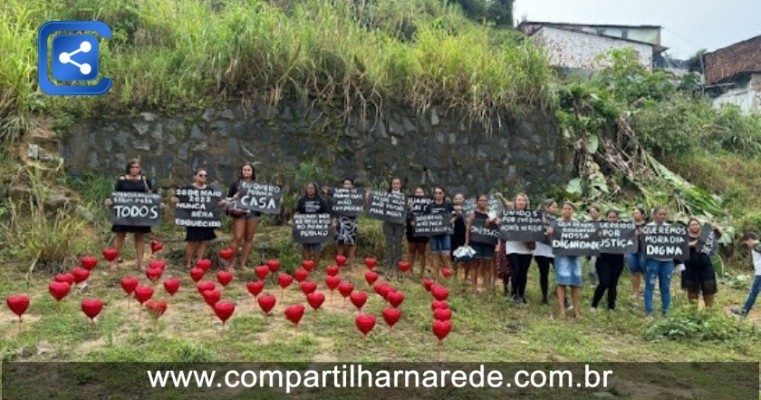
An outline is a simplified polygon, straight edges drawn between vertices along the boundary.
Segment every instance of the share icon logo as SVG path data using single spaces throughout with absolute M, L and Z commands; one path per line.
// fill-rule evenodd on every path
M 40 28 L 38 52 L 38 76 L 40 88 L 46 93 L 53 95 L 100 95 L 106 93 L 110 88 L 112 81 L 108 78 L 96 79 L 99 75 L 99 44 L 97 36 L 82 32 L 94 32 L 103 37 L 107 38 L 111 36 L 111 31 L 107 24 L 97 21 L 51 21 L 46 23 Z M 51 80 L 51 76 L 55 79 L 56 83 Z M 47 43 L 51 42 L 50 49 Z

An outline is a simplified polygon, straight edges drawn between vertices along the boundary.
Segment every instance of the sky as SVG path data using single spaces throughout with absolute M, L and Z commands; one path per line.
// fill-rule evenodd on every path
M 514 18 L 519 21 L 524 17 L 530 21 L 634 25 L 662 25 L 661 44 L 669 48 L 668 52 L 673 58 L 686 59 L 702 49 L 712 51 L 761 34 L 761 0 L 569 0 L 514 0 Z

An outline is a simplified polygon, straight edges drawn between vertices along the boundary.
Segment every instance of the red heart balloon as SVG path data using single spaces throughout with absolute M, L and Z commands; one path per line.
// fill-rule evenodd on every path
M 340 267 L 344 265 L 347 261 L 347 259 L 345 256 L 341 255 L 337 255 L 335 258 L 335 260 L 336 264 Z
M 392 293 L 396 291 L 396 289 L 389 285 L 385 285 L 385 286 L 381 288 L 381 296 L 387 301 L 388 301 L 388 297 L 390 293 Z
M 450 268 L 446 267 L 441 270 L 442 275 L 446 278 L 448 278 L 453 275 L 453 270 Z
M 378 261 L 374 258 L 370 257 L 366 257 L 364 261 L 368 269 L 371 270 L 376 266 L 377 262 Z
M 285 308 L 284 313 L 287 319 L 293 323 L 293 324 L 298 325 L 303 316 L 305 311 L 305 306 L 298 304 Z
M 214 311 L 217 316 L 222 322 L 224 324 L 231 317 L 235 310 L 235 304 L 229 301 L 217 301 L 213 306 Z
M 162 316 L 165 312 L 167 308 L 167 303 L 163 300 L 155 301 L 157 300 L 149 300 L 144 304 L 148 312 L 153 318 L 157 319 Z
M 108 249 L 104 249 L 102 253 L 105 260 L 109 262 L 114 261 L 118 256 L 118 250 L 114 248 L 106 248 Z
M 161 276 L 163 272 L 160 268 L 147 268 L 145 272 L 147 278 L 150 282 L 155 283 Z
M 226 249 L 221 249 L 219 252 L 220 257 L 225 260 L 228 261 L 232 258 L 234 254 L 234 250 L 230 248 L 224 248 Z
M 149 268 L 159 269 L 163 272 L 165 268 L 166 264 L 165 261 L 161 260 L 151 260 L 149 264 Z
M 437 320 L 450 320 L 452 316 L 452 312 L 450 309 L 446 308 L 440 308 L 434 310 L 434 318 Z
M 210 268 L 212 264 L 211 260 L 207 259 L 199 259 L 196 263 L 196 267 L 200 268 L 201 269 L 205 272 Z
M 276 299 L 273 295 L 265 294 L 258 297 L 258 303 L 260 307 L 265 313 L 265 314 L 269 314 L 271 310 L 272 310 L 276 303 Z
M 316 292 L 311 293 L 307 294 L 307 301 L 311 307 L 315 310 L 319 309 L 320 307 L 323 303 L 325 299 L 325 295 L 322 293 Z
M 63 274 L 57 274 L 55 277 L 55 281 L 58 282 L 65 282 L 69 284 L 69 285 L 73 285 L 75 282 L 75 278 L 73 274 L 69 273 L 65 273 Z
M 259 280 L 264 280 L 269 273 L 270 273 L 270 268 L 265 265 L 260 265 L 255 268 L 255 273 Z
M 431 290 L 431 288 L 434 283 L 434 281 L 428 278 L 427 278 L 423 280 L 423 285 L 426 290 L 426 291 L 430 292 Z
M 400 270 L 403 272 L 405 272 L 409 271 L 411 267 L 411 263 L 407 261 L 400 261 L 398 265 Z
M 384 319 L 387 324 L 392 327 L 400 320 L 401 316 L 401 310 L 394 308 L 385 308 L 382 313 Z
M 221 293 L 217 290 L 207 290 L 202 293 L 202 295 L 206 304 L 212 307 L 221 299 Z
M 309 281 L 305 281 L 300 284 L 301 291 L 306 295 L 310 294 L 315 292 L 317 288 L 317 284 L 314 282 Z
M 90 272 L 86 269 L 77 267 L 72 270 L 71 273 L 74 277 L 75 284 L 76 283 L 80 283 L 86 281 L 89 277 Z
M 350 296 L 354 288 L 353 284 L 349 282 L 343 281 L 345 282 L 341 282 L 338 286 L 338 290 L 343 297 L 347 297 Z
M 163 284 L 164 287 L 166 292 L 171 296 L 172 296 L 178 291 L 180 284 L 180 280 L 176 278 L 171 278 L 166 280 L 165 280 Z
M 432 302 L 431 305 L 432 310 L 441 309 L 448 309 L 449 307 L 447 302 L 445 301 L 440 301 L 436 300 Z
M 69 292 L 70 288 L 70 284 L 66 282 L 51 282 L 49 285 L 49 292 L 53 298 L 57 301 L 62 300 Z
M 281 265 L 279 260 L 277 259 L 270 259 L 266 261 L 266 264 L 270 272 L 274 273 L 278 271 Z
M 125 277 L 121 279 L 121 286 L 125 293 L 129 295 L 132 294 L 139 283 L 138 279 L 134 277 Z
M 380 296 L 385 298 L 384 294 L 386 289 L 385 288 L 389 285 L 385 283 L 378 283 L 373 286 L 374 291 Z
M 30 302 L 28 295 L 23 294 L 17 295 L 9 296 L 6 301 L 7 305 L 11 311 L 17 315 L 21 319 L 22 315 L 25 313 L 29 306 Z
M 204 281 L 202 282 L 197 283 L 197 289 L 200 294 L 203 294 L 204 291 L 211 290 L 215 290 L 216 286 L 213 282 Z
M 327 276 L 325 279 L 326 286 L 332 291 L 336 289 L 341 282 L 341 281 L 340 277 L 336 276 Z
M 155 253 L 161 250 L 163 247 L 164 246 L 162 242 L 156 240 L 152 240 L 150 244 L 152 253 Z
M 401 305 L 405 298 L 404 294 L 401 292 L 395 291 L 397 292 L 389 292 L 387 296 L 387 299 L 390 304 L 395 308 L 397 308 Z
M 434 320 L 432 327 L 434 333 L 440 341 L 447 337 L 451 330 L 452 326 L 451 322 L 448 320 Z
M 152 288 L 147 286 L 137 286 L 134 291 L 134 295 L 137 300 L 141 305 L 151 298 L 154 292 Z
M 247 289 L 250 294 L 255 297 L 257 297 L 262 291 L 264 287 L 264 282 L 260 281 L 252 281 L 247 283 Z
M 379 277 L 377 273 L 373 271 L 366 271 L 364 275 L 368 285 L 372 285 L 377 281 L 378 277 Z
M 445 287 L 439 286 L 434 286 L 436 287 L 432 287 L 432 291 L 433 297 L 437 300 L 442 301 L 447 299 L 448 295 L 448 291 Z
M 293 276 L 296 280 L 298 282 L 302 282 L 308 278 L 309 274 L 309 272 L 302 268 L 298 268 L 293 272 Z
M 203 277 L 205 273 L 203 269 L 195 267 L 197 268 L 191 268 L 190 273 L 191 279 L 195 282 L 199 282 Z
M 220 284 L 224 287 L 225 287 L 231 282 L 233 278 L 233 274 L 231 272 L 225 271 L 218 271 L 217 274 L 217 279 Z
M 331 265 L 326 268 L 326 273 L 330 276 L 337 276 L 340 270 L 340 267 L 337 265 Z
M 351 301 L 357 309 L 361 311 L 362 308 L 365 304 L 368 298 L 368 297 L 367 293 L 360 291 L 355 291 L 351 293 L 350 298 Z
M 303 260 L 302 263 L 302 267 L 306 270 L 310 272 L 312 271 L 315 266 L 315 262 L 312 260 Z
M 293 277 L 285 273 L 280 273 L 278 276 L 278 281 L 280 286 L 284 289 L 291 285 L 293 281 Z
M 83 256 L 80 260 L 80 266 L 85 269 L 89 271 L 93 269 L 97 266 L 97 258 L 92 256 Z
M 358 329 L 362 334 L 366 336 L 374 328 L 376 321 L 375 316 L 368 314 L 358 314 L 355 319 L 355 324 Z
M 98 299 L 84 299 L 81 303 L 81 308 L 83 312 L 86 316 L 92 320 L 98 316 L 101 311 L 103 306 L 103 302 Z

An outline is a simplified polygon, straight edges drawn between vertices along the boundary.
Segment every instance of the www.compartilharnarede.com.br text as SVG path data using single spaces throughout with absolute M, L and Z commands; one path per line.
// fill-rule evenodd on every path
M 367 368 L 360 364 L 341 364 L 329 369 L 313 369 L 209 370 L 147 370 L 146 374 L 151 388 L 181 389 L 193 389 L 221 388 L 228 389 L 241 388 L 284 389 L 287 394 L 301 389 L 340 388 L 417 389 L 460 388 L 489 389 L 518 388 L 554 388 L 599 389 L 607 388 L 613 375 L 613 370 L 596 370 L 585 364 L 583 370 L 575 371 L 565 369 L 547 370 L 532 370 L 518 369 L 506 375 L 503 371 L 487 368 L 483 365 L 467 369 L 375 369 Z

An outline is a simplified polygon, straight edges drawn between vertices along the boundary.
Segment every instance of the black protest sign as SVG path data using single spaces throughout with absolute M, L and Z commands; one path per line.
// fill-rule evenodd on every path
M 557 256 L 576 256 L 595 255 L 599 254 L 600 242 L 598 238 L 597 223 L 593 222 L 567 221 L 560 219 L 555 222 L 552 237 L 552 241 L 553 253 Z
M 409 208 L 413 215 L 417 216 L 422 215 L 425 211 L 426 207 L 434 202 L 433 198 L 422 196 L 411 196 L 407 198 L 409 203 Z
M 525 242 L 544 241 L 545 237 L 545 225 L 541 212 L 535 211 L 506 210 L 503 214 L 500 226 L 500 237 L 506 241 L 516 241 Z
M 437 214 L 427 214 L 415 216 L 414 236 L 418 237 L 423 236 L 451 235 L 453 233 L 453 229 L 451 221 L 452 217 L 450 214 L 442 213 Z
M 633 222 L 609 222 L 605 221 L 598 224 L 600 243 L 600 253 L 613 254 L 624 254 L 637 252 L 638 248 L 637 238 L 635 233 L 636 227 Z
M 504 206 L 500 198 L 499 198 L 495 195 L 489 195 L 487 199 L 488 203 L 488 210 L 496 215 L 500 215 L 503 212 L 504 208 Z
M 559 218 L 555 215 L 547 212 L 543 212 L 543 225 L 546 233 L 547 228 L 554 225 L 555 221 Z M 552 245 L 552 238 L 546 235 L 544 237 L 543 243 L 544 243 L 550 246 Z
M 175 196 L 180 200 L 175 205 L 175 224 L 179 226 L 215 228 L 221 227 L 221 210 L 218 204 L 224 193 L 219 189 L 213 188 L 199 189 L 192 186 L 176 189 Z
M 491 245 L 496 245 L 500 234 L 499 227 L 495 224 L 486 224 L 486 220 L 478 218 L 473 218 L 470 228 L 470 242 Z
M 379 192 L 372 192 L 370 198 L 370 203 L 367 215 L 371 218 L 393 223 L 398 224 L 404 224 L 406 220 L 406 196 L 401 193 Z
M 317 214 L 296 214 L 293 216 L 292 231 L 292 235 L 294 243 L 307 244 L 312 244 L 323 243 L 332 241 L 333 235 L 331 227 L 331 216 L 327 213 L 321 213 Z
M 686 258 L 689 254 L 689 245 L 687 239 L 687 231 L 685 226 L 679 225 L 648 225 L 642 227 L 644 249 L 646 258 Z
M 365 201 L 365 194 L 364 190 L 358 189 L 348 189 L 338 188 L 333 190 L 332 195 L 332 212 L 338 215 L 351 216 L 357 216 L 361 214 L 364 209 Z
M 716 233 L 711 224 L 705 223 L 702 227 L 700 235 L 698 239 L 698 246 L 697 248 L 699 252 L 711 256 L 715 255 L 718 249 L 718 239 Z
M 268 214 L 279 214 L 281 202 L 282 192 L 279 186 L 254 182 L 241 181 L 239 189 L 240 193 L 239 197 L 236 201 L 236 209 L 248 210 Z
M 463 210 L 463 215 L 468 216 L 466 215 L 470 215 L 475 211 L 477 203 L 477 202 L 475 198 L 464 199 L 462 206 Z
M 160 220 L 160 204 L 161 202 L 159 194 L 136 192 L 113 192 L 111 198 L 110 219 L 113 225 L 132 226 L 154 226 L 159 224 Z

